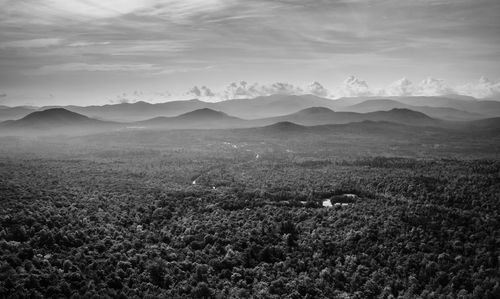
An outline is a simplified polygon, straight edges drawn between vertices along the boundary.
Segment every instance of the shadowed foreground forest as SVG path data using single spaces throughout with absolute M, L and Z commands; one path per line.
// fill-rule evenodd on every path
M 154 298 L 158 297 L 219 298 L 500 298 L 500 161 L 498 157 L 498 137 L 461 143 L 459 137 L 443 142 L 440 135 L 431 140 L 420 137 L 404 142 L 374 137 L 354 140 L 352 136 L 309 137 L 283 134 L 256 136 L 235 131 L 171 131 L 32 140 L 6 137 L 0 141 L 0 297 L 23 298 L 64 297 L 83 298 Z

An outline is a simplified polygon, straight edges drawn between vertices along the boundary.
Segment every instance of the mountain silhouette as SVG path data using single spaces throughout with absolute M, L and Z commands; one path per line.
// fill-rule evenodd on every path
M 324 107 L 339 112 L 350 112 L 365 113 L 377 111 L 387 111 L 395 108 L 408 109 L 426 114 L 430 117 L 452 121 L 465 121 L 500 116 L 500 102 L 489 100 L 477 100 L 471 97 L 445 96 L 429 96 L 369 97 L 362 97 L 342 98 L 334 100 L 310 95 L 271 95 L 247 99 L 235 99 L 212 103 L 197 100 L 175 101 L 154 104 L 145 102 L 111 104 L 99 106 L 49 106 L 40 108 L 23 106 L 2 108 L 0 112 L 0 121 L 18 119 L 36 111 L 46 110 L 52 108 L 62 108 L 97 119 L 122 122 L 135 122 L 160 117 L 172 117 L 200 109 L 207 108 L 225 113 L 232 116 L 245 119 L 258 119 L 282 116 L 291 114 L 303 109 L 314 107 Z
M 254 124 L 263 126 L 263 125 L 281 122 L 292 122 L 300 125 L 311 126 L 331 124 L 342 124 L 354 122 L 371 121 L 381 121 L 399 123 L 419 126 L 438 125 L 439 121 L 428 116 L 422 113 L 413 111 L 408 109 L 393 109 L 389 111 L 379 111 L 367 113 L 343 112 L 336 112 L 328 108 L 322 107 L 310 107 L 288 115 L 277 117 L 261 119 L 252 121 Z
M 23 117 L 33 112 L 37 111 L 36 108 L 26 107 L 22 106 L 18 106 L 16 107 L 3 107 L 0 111 L 0 123 L 1 121 L 10 120 L 15 120 Z
M 45 110 L 33 112 L 19 120 L 7 121 L 0 123 L 0 128 L 5 131 L 13 131 L 36 132 L 41 134 L 62 133 L 60 134 L 87 131 L 92 132 L 108 129 L 112 126 L 116 126 L 116 123 L 97 120 L 68 110 L 63 108 L 54 108 Z
M 174 116 L 201 108 L 209 107 L 211 103 L 207 103 L 197 100 L 187 100 L 185 101 L 174 101 L 162 103 L 149 103 L 141 101 L 133 103 L 128 103 L 112 104 L 101 106 L 89 106 L 85 107 L 77 106 L 68 106 L 63 108 L 98 119 L 125 122 L 139 121 L 161 116 Z
M 305 108 L 314 107 L 326 107 L 334 109 L 337 106 L 334 100 L 319 97 L 312 95 L 272 95 L 268 96 L 263 96 L 250 99 L 242 99 L 230 100 L 214 103 L 216 109 L 237 117 L 248 119 L 254 119 L 284 115 L 290 114 Z
M 309 131 L 309 128 L 305 126 L 299 125 L 292 122 L 285 121 L 283 122 L 279 122 L 271 125 L 258 128 L 258 130 L 262 132 L 275 133 L 288 133 L 305 132 Z
M 431 117 L 445 120 L 456 121 L 460 121 L 475 120 L 485 118 L 485 116 L 481 114 L 468 112 L 454 108 L 448 107 L 412 106 L 414 105 L 405 104 L 393 99 L 373 99 L 371 100 L 367 100 L 357 104 L 340 108 L 339 110 L 346 111 L 364 113 L 378 111 L 387 111 L 395 108 L 404 109 L 408 109 L 426 114 Z
M 206 129 L 213 128 L 223 128 L 240 127 L 245 121 L 222 112 L 207 108 L 203 108 L 172 117 L 158 117 L 143 121 L 137 122 L 135 124 L 146 127 L 166 129 L 183 129 L 202 128 Z

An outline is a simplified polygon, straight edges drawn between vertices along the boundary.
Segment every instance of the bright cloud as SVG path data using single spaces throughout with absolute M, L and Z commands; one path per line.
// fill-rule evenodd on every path
M 327 97 L 329 94 L 329 92 L 323 85 L 316 81 L 314 81 L 305 88 L 305 91 L 311 94 L 322 97 Z
M 234 82 L 228 85 L 221 95 L 223 99 L 235 99 L 250 98 L 255 97 L 263 95 L 262 94 L 260 86 L 256 83 L 250 85 L 245 81 L 238 82 Z
M 190 90 L 188 91 L 188 95 L 192 95 L 198 98 L 204 98 L 206 97 L 211 98 L 215 96 L 215 92 L 214 94 L 208 87 L 204 86 L 198 87 L 199 86 L 195 86 Z
M 351 75 L 343 82 L 338 92 L 340 96 L 348 97 L 361 96 L 369 96 L 373 94 L 368 85 L 367 82 L 356 77 Z
M 108 99 L 108 103 L 114 104 L 127 103 L 135 103 L 140 101 L 144 101 L 152 103 L 157 102 L 163 102 L 171 98 L 172 94 L 168 91 L 160 92 L 147 92 L 138 90 L 131 92 L 124 92 L 117 95 L 112 98 Z
M 261 91 L 262 95 L 281 94 L 288 95 L 292 95 L 301 94 L 304 92 L 301 88 L 288 83 L 281 82 L 277 82 L 270 85 L 264 85 L 261 87 Z
M 429 77 L 425 79 L 417 86 L 416 95 L 431 96 L 446 95 L 455 93 L 455 91 L 446 84 L 443 79 L 438 79 L 430 77 Z
M 487 78 L 483 77 L 476 81 L 457 86 L 450 86 L 443 80 L 430 77 L 424 79 L 419 84 L 415 84 L 405 77 L 392 83 L 385 88 L 377 90 L 370 89 L 367 83 L 351 76 L 343 84 L 341 96 L 351 96 L 351 97 L 372 95 L 375 96 L 439 96 L 456 94 L 461 95 L 471 96 L 479 99 L 496 97 L 500 96 L 500 82 L 495 82 Z
M 366 81 L 362 80 L 353 76 L 350 76 L 336 90 L 339 92 L 333 95 L 320 83 L 316 81 L 302 88 L 293 84 L 278 82 L 270 84 L 264 85 L 256 83 L 250 84 L 245 81 L 235 82 L 228 85 L 225 89 L 218 91 L 212 89 L 206 86 L 195 86 L 183 94 L 159 93 L 154 96 L 148 95 L 142 92 L 126 93 L 121 94 L 110 102 L 117 103 L 130 103 L 143 100 L 156 102 L 164 100 L 174 100 L 195 98 L 209 102 L 215 102 L 224 100 L 241 99 L 250 99 L 262 96 L 267 96 L 275 94 L 296 95 L 311 94 L 328 98 L 371 96 L 375 97 L 394 96 L 438 96 L 455 94 L 472 96 L 480 99 L 492 97 L 500 95 L 500 82 L 496 83 L 482 76 L 478 81 L 451 88 L 443 80 L 432 78 L 427 78 L 416 84 L 404 77 L 390 84 L 386 88 L 378 89 L 371 89 Z
M 477 98 L 483 98 L 500 97 L 500 82 L 494 82 L 487 78 L 481 77 L 478 81 L 469 83 L 456 87 L 457 93 L 470 96 Z
M 389 85 L 386 89 L 382 91 L 382 94 L 392 96 L 410 96 L 414 94 L 416 89 L 412 82 L 408 79 L 405 77 L 403 78 L 398 80 Z
M 221 98 L 226 99 L 233 99 L 252 98 L 260 96 L 266 96 L 274 94 L 281 94 L 290 95 L 303 94 L 304 92 L 301 88 L 288 83 L 278 82 L 266 85 L 262 85 L 257 83 L 249 84 L 245 81 L 231 83 L 223 92 L 219 94 Z

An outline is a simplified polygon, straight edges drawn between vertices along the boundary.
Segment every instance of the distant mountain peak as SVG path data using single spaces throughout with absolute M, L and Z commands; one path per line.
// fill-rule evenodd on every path
M 33 112 L 18 120 L 6 122 L 2 123 L 3 130 L 13 130 L 17 132 L 24 132 L 29 134 L 29 132 L 38 132 L 35 134 L 42 134 L 67 133 L 72 134 L 76 132 L 90 131 L 97 132 L 95 131 L 106 130 L 118 124 L 115 123 L 102 121 L 88 117 L 84 115 L 61 108 L 50 108 L 45 110 Z
M 420 112 L 405 108 L 394 108 L 390 110 L 389 111 L 389 112 L 396 113 L 404 115 L 413 116 L 419 117 L 427 119 L 432 119 L 432 118 L 425 114 L 421 112 Z
M 298 131 L 303 131 L 307 129 L 307 127 L 305 126 L 299 125 L 295 123 L 288 121 L 284 121 L 263 127 L 263 129 L 271 131 L 281 131 L 285 132 Z
M 223 112 L 215 110 L 208 108 L 203 108 L 182 114 L 177 117 L 182 118 L 206 118 L 208 117 L 213 118 L 217 118 L 217 117 L 221 118 L 225 118 L 230 117 L 230 116 Z
M 52 108 L 41 111 L 37 111 L 29 114 L 19 121 L 42 121 L 46 120 L 55 121 L 55 120 L 60 121 L 72 121 L 91 120 L 88 117 L 68 110 L 63 108 Z
M 298 112 L 301 113 L 313 114 L 324 113 L 330 113 L 334 112 L 334 111 L 328 108 L 324 107 L 309 107 L 311 108 L 306 108 Z

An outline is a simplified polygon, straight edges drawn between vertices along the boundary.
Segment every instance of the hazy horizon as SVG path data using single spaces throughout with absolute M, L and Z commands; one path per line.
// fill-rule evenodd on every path
M 196 98 L 213 101 L 229 98 L 248 97 L 278 93 L 292 94 L 311 93 L 328 97 L 367 95 L 438 95 L 450 93 L 497 99 L 500 92 L 500 20 L 500 2 L 492 0 L 365 1 L 309 1 L 173 0 L 163 1 L 115 0 L 107 2 L 67 0 L 23 1 L 1 0 L 0 25 L 0 105 L 100 105 L 125 101 L 161 101 Z

